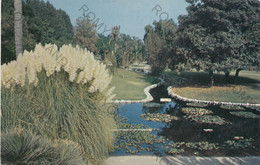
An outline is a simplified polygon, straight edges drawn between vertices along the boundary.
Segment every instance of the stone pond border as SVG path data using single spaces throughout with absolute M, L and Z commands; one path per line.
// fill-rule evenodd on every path
M 170 85 L 167 89 L 169 95 L 173 98 L 179 101 L 181 101 L 189 103 L 201 103 L 209 105 L 214 105 L 214 106 L 218 105 L 218 106 L 222 105 L 233 106 L 238 106 L 248 108 L 252 108 L 252 107 L 256 108 L 260 107 L 260 104 L 241 103 L 224 102 L 212 101 L 201 100 L 191 99 L 180 96 L 176 94 L 172 91 L 173 87 L 171 86 Z
M 148 92 L 152 89 L 160 86 L 164 84 L 164 80 L 160 78 L 159 77 L 160 81 L 160 82 L 156 84 L 153 84 L 149 86 L 144 89 L 144 93 L 146 94 L 146 99 L 138 100 L 113 100 L 109 103 L 118 103 L 116 104 L 123 103 L 145 103 L 153 101 L 154 97 L 153 99 L 152 95 Z

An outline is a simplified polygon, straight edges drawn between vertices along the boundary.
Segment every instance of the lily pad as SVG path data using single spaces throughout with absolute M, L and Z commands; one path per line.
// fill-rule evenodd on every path
M 188 119 L 197 123 L 215 124 L 221 125 L 228 124 L 232 124 L 228 121 L 227 121 L 220 117 L 216 115 L 213 115 L 213 112 L 204 108 L 182 108 L 182 110 L 180 110 L 186 114 L 184 117 L 184 118 Z
M 149 113 L 145 114 L 141 114 L 140 117 L 146 120 L 151 121 L 159 122 L 163 122 L 167 123 L 172 121 L 173 120 L 179 120 L 179 117 L 167 114 L 161 113 Z

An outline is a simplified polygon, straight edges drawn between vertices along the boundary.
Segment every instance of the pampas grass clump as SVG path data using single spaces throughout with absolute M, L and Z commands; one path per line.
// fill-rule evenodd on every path
M 1 66 L 2 75 L 1 84 L 2 100 L 1 109 L 2 107 L 1 127 L 3 132 L 14 126 L 20 126 L 23 128 L 32 130 L 35 134 L 45 136 L 51 140 L 64 139 L 74 142 L 79 145 L 80 149 L 85 160 L 90 161 L 94 164 L 99 164 L 113 147 L 113 136 L 110 130 L 115 128 L 115 122 L 110 111 L 111 106 L 107 103 L 114 97 L 113 92 L 113 88 L 107 89 L 111 79 L 105 66 L 98 61 L 94 59 L 93 54 L 86 50 L 78 47 L 67 46 L 63 46 L 58 50 L 57 46 L 49 44 L 44 46 L 37 44 L 35 50 L 30 52 L 25 51 L 23 55 L 19 55 L 17 60 Z

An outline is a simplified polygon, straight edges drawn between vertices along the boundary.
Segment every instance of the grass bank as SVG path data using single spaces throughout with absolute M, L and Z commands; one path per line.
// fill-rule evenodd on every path
M 176 87 L 173 92 L 181 96 L 189 98 L 213 101 L 221 101 L 239 103 L 260 103 L 260 72 L 250 71 L 241 71 L 238 80 L 237 84 L 225 84 L 225 75 L 222 73 L 214 73 L 215 83 L 215 87 L 208 87 L 209 80 L 209 76 L 207 72 L 184 72 L 178 75 L 189 79 L 188 83 L 184 85 Z M 232 72 L 230 78 L 232 79 L 234 75 L 234 72 Z M 171 75 L 176 75 L 173 73 L 169 72 L 167 73 Z
M 145 93 L 144 92 L 144 88 L 148 86 L 159 82 L 159 80 L 157 78 L 140 73 L 130 71 L 122 69 L 116 69 L 118 70 L 114 73 L 112 81 L 110 85 L 110 86 L 114 86 L 116 87 L 114 92 L 116 95 L 117 96 L 113 99 L 125 99 L 134 100 L 145 99 L 146 97 Z

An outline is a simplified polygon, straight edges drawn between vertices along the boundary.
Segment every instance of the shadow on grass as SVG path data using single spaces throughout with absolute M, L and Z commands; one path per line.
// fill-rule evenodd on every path
M 209 74 L 205 72 L 182 72 L 179 76 L 187 78 L 191 80 L 191 81 L 184 85 L 187 86 L 192 86 L 205 87 L 205 88 L 209 87 L 210 77 L 209 79 Z M 260 78 L 254 78 L 245 77 L 245 75 L 241 76 L 239 76 L 237 81 L 236 85 L 241 85 L 248 86 L 254 88 L 258 87 L 257 84 L 260 84 Z M 214 86 L 222 86 L 220 87 L 226 86 L 230 86 L 231 84 L 232 83 L 227 83 L 226 80 L 225 75 L 220 73 L 215 73 L 214 76 Z M 229 79 L 231 82 L 234 78 L 234 76 L 232 75 L 230 75 Z M 172 75 L 174 75 L 173 73 Z
M 138 78 L 145 81 L 146 82 L 150 83 L 152 86 L 152 84 L 156 84 L 160 82 L 160 80 L 156 77 L 149 75 L 145 75 L 143 76 L 139 76 Z

